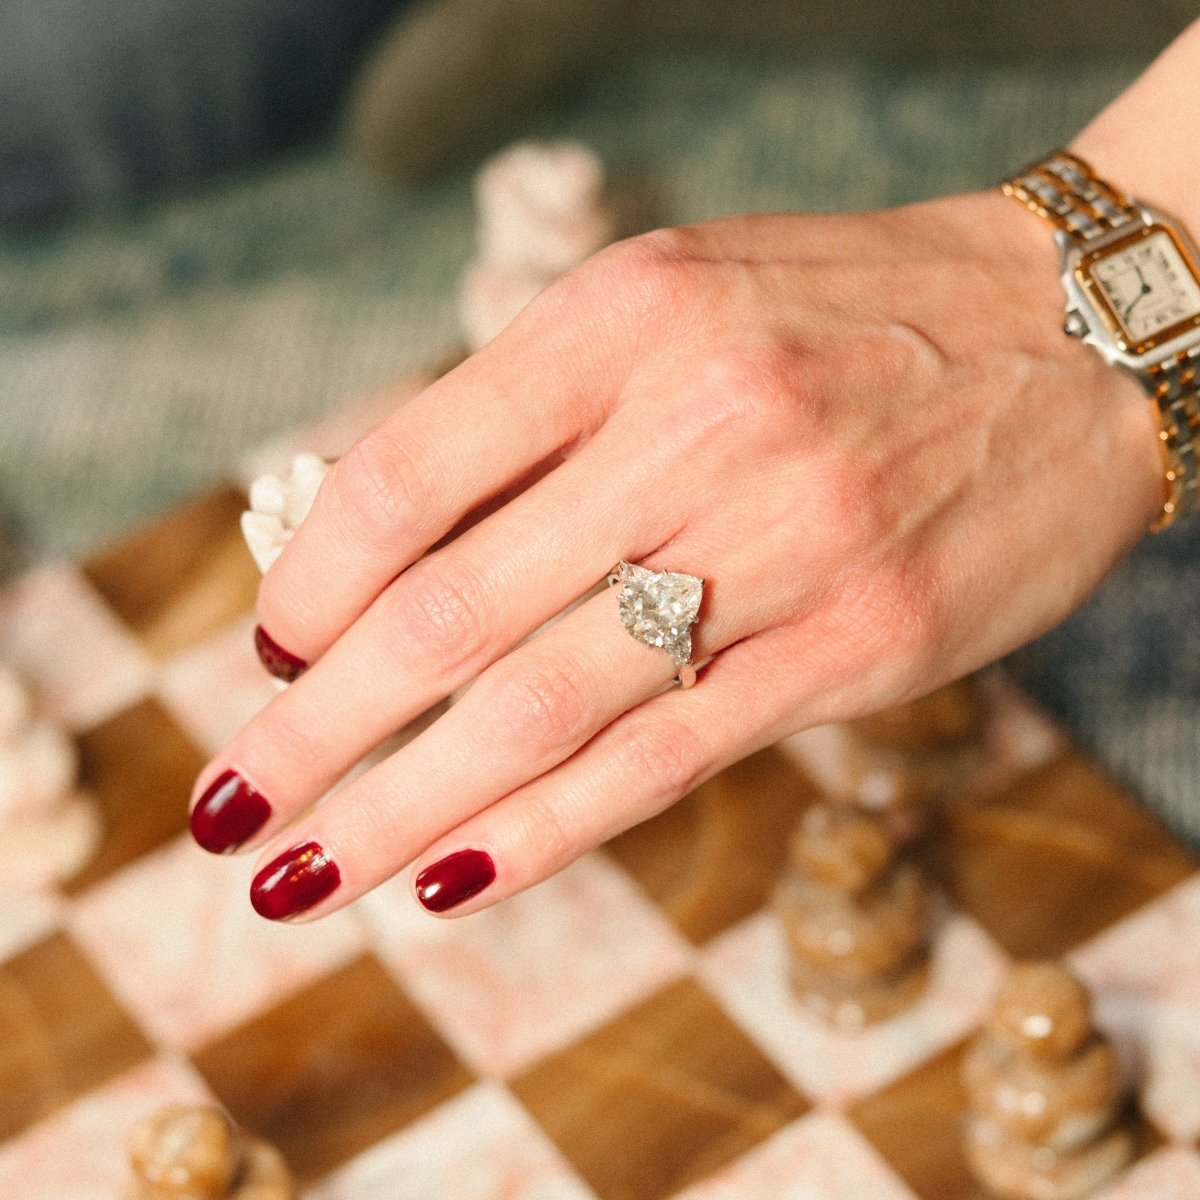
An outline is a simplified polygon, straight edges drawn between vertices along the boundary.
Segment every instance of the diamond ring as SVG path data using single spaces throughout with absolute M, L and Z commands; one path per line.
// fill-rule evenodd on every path
M 678 669 L 675 681 L 681 688 L 688 688 L 696 682 L 696 672 L 692 662 L 691 628 L 697 618 L 705 580 L 688 574 L 654 571 L 622 560 L 608 577 L 609 584 L 621 584 L 618 600 L 621 621 L 634 640 L 666 651 Z

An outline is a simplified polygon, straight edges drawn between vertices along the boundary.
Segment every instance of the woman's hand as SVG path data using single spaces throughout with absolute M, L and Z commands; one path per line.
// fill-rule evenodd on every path
M 539 297 L 504 334 L 360 441 L 331 471 L 306 522 L 263 582 L 259 619 L 274 641 L 312 666 L 233 739 L 200 779 L 195 825 L 212 848 L 264 847 L 253 901 L 272 918 L 327 914 L 416 860 L 416 893 L 434 911 L 471 912 L 540 881 L 604 840 L 663 809 L 721 767 L 790 732 L 908 700 L 997 657 L 1058 622 L 1081 601 L 1159 512 L 1163 489 L 1151 407 L 1136 384 L 1064 334 L 1055 253 L 1045 224 L 996 192 L 858 216 L 746 216 L 647 235 L 612 247 Z M 621 559 L 704 577 L 707 590 L 694 636 L 696 662 L 712 657 L 691 691 L 667 687 L 676 670 L 666 654 L 632 640 L 619 621 L 615 590 L 606 588 L 529 641 L 522 640 L 590 589 Z M 460 700 L 409 743 L 311 809 L 369 750 L 466 683 Z

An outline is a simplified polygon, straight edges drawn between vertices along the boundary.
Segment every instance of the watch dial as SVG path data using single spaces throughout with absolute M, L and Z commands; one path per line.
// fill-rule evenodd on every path
M 1091 275 L 1116 314 L 1131 343 L 1142 343 L 1169 327 L 1200 314 L 1200 287 L 1169 234 L 1160 230 L 1101 259 L 1092 266 Z

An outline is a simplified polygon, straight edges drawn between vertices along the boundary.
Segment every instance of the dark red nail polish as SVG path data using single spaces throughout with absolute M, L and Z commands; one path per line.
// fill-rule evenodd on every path
M 462 903 L 481 892 L 495 880 L 496 872 L 493 860 L 486 852 L 472 849 L 454 853 L 433 864 L 420 873 L 416 881 L 416 893 L 423 906 L 432 912 L 441 913 Z
M 223 854 L 235 849 L 247 840 L 265 824 L 272 812 L 269 802 L 234 771 L 228 770 L 217 777 L 205 791 L 191 813 L 190 828 L 195 841 L 204 849 L 215 854 Z
M 272 920 L 283 920 L 311 908 L 330 895 L 341 884 L 340 872 L 335 862 L 318 843 L 308 842 L 290 849 L 267 865 L 255 876 L 251 888 L 251 903 L 260 915 Z
M 274 641 L 261 626 L 256 626 L 254 634 L 255 647 L 259 658 L 266 670 L 273 676 L 286 682 L 292 682 L 307 669 L 308 664 L 302 659 L 285 650 Z

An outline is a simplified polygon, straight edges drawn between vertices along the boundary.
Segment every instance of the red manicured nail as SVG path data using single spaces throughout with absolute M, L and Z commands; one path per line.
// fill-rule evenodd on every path
M 251 903 L 260 915 L 272 920 L 283 920 L 313 907 L 332 893 L 340 884 L 340 872 L 335 862 L 318 843 L 308 842 L 288 850 L 266 866 L 255 876 L 251 888 Z
M 256 626 L 254 634 L 255 647 L 259 658 L 266 670 L 273 676 L 286 682 L 292 682 L 307 669 L 308 665 L 305 661 L 282 648 L 271 638 L 261 626 Z
M 191 813 L 190 828 L 195 841 L 204 849 L 215 854 L 223 854 L 235 849 L 247 840 L 265 824 L 272 812 L 269 802 L 234 771 L 228 770 L 217 777 L 205 791 Z
M 416 881 L 416 892 L 419 900 L 426 909 L 436 913 L 447 911 L 478 894 L 492 883 L 497 875 L 492 857 L 483 851 L 471 849 L 454 853 L 434 863 L 419 874 Z

